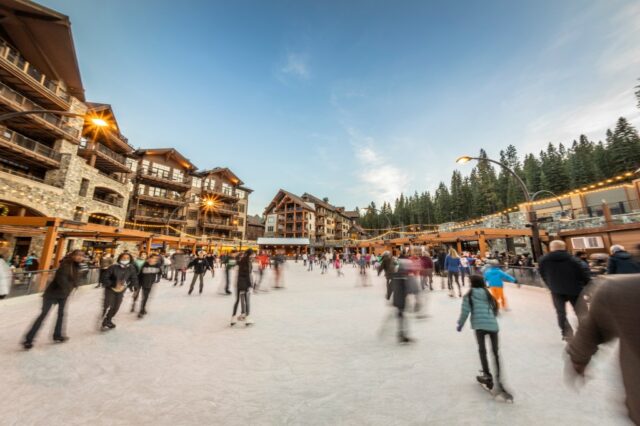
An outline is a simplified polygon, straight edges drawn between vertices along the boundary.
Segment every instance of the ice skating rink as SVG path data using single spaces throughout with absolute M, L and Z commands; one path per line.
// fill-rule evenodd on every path
M 204 294 L 187 296 L 187 286 L 174 288 L 163 279 L 148 304 L 148 315 L 142 321 L 129 311 L 131 297 L 129 292 L 115 320 L 118 329 L 104 333 L 96 331 L 103 290 L 85 287 L 72 296 L 68 305 L 67 344 L 52 344 L 51 332 L 55 315 L 51 312 L 31 351 L 25 352 L 18 346 L 23 334 L 39 312 L 41 299 L 38 295 L 0 301 L 1 425 L 405 425 L 550 425 L 559 424 L 594 425 L 631 425 L 625 416 L 616 346 L 603 348 L 588 371 L 589 379 L 578 394 L 563 382 L 563 347 L 549 295 L 542 289 L 507 287 L 505 291 L 512 310 L 500 316 L 501 344 L 505 384 L 515 397 L 515 404 L 496 402 L 474 381 L 480 367 L 475 340 L 468 323 L 460 334 L 455 329 L 461 300 L 449 298 L 436 281 L 437 291 L 428 294 L 428 320 L 410 319 L 410 334 L 418 340 L 414 345 L 400 346 L 395 341 L 395 319 L 385 323 L 391 312 L 383 297 L 384 280 L 370 272 L 371 287 L 357 287 L 356 269 L 345 266 L 346 277 L 337 278 L 334 269 L 325 275 L 304 270 L 301 263 L 289 262 L 284 273 L 286 289 L 251 295 L 253 327 L 229 327 L 233 298 L 218 295 L 222 274 L 218 268 L 214 279 L 207 278 Z M 270 286 L 274 279 L 268 275 L 264 281 Z

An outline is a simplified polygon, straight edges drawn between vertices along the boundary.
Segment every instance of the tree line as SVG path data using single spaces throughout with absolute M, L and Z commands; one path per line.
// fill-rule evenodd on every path
M 487 161 L 478 161 L 468 176 L 464 176 L 457 170 L 453 172 L 449 183 L 440 182 L 435 192 L 427 191 L 410 195 L 401 194 L 393 203 L 385 202 L 379 207 L 373 202 L 366 208 L 361 210 L 361 225 L 365 228 L 386 228 L 390 222 L 393 226 L 416 224 L 438 224 L 453 221 L 461 221 L 494 213 L 514 206 L 524 201 L 524 194 L 515 179 L 501 167 L 498 171 Z M 640 165 L 640 138 L 637 130 L 622 116 L 617 122 L 614 131 L 607 130 L 605 140 L 596 142 L 583 135 L 569 145 L 549 143 L 538 155 L 530 153 L 521 161 L 515 146 L 511 145 L 501 151 L 498 160 L 512 169 L 523 179 L 531 193 L 545 189 L 560 194 L 626 172 L 636 170 Z M 485 150 L 481 149 L 478 157 L 487 158 Z M 640 108 L 640 85 L 636 93 Z

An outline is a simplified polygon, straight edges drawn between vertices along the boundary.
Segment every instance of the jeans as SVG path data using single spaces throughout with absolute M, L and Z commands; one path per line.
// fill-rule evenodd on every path
M 199 278 L 199 292 L 202 293 L 203 289 L 203 283 L 204 273 L 194 273 L 192 281 L 190 286 L 189 293 L 190 295 L 194 289 L 195 284 L 197 279 Z
M 561 330 L 563 337 L 572 336 L 573 334 L 573 330 L 571 326 L 567 320 L 566 313 L 566 302 L 570 302 L 577 315 L 576 306 L 579 295 L 565 295 L 554 293 L 552 293 L 552 298 L 555 309 L 557 314 L 557 318 L 558 324 Z
M 236 299 L 233 310 L 233 316 L 236 315 L 239 302 L 241 302 L 241 314 L 244 315 L 249 316 L 250 310 L 250 297 L 248 291 L 238 291 L 236 294 Z
M 452 278 L 455 278 L 455 281 L 457 285 L 459 294 L 461 292 L 459 278 L 459 272 L 455 271 L 449 271 L 447 272 L 448 280 L 448 288 L 452 293 L 453 291 L 453 285 Z
M 43 298 L 42 311 L 35 321 L 25 338 L 25 342 L 31 343 L 34 339 L 49 311 L 54 304 L 58 304 L 58 310 L 56 323 L 53 336 L 54 339 L 60 338 L 64 337 L 62 332 L 64 317 L 64 310 L 67 298 L 58 298 L 54 299 L 50 298 Z
M 181 285 L 183 285 L 183 284 L 186 279 L 186 269 L 179 269 L 181 270 L 176 269 L 175 272 L 175 278 L 174 285 L 177 285 L 179 277 L 180 276 Z
M 140 313 L 146 313 L 146 306 L 152 287 L 146 288 L 147 287 L 142 287 L 142 298 L 141 302 Z
M 499 383 L 500 371 L 499 351 L 498 340 L 498 332 L 494 332 L 483 330 L 477 330 L 475 331 L 478 344 L 478 347 L 483 373 L 490 374 L 489 364 L 488 363 L 486 349 L 485 336 L 489 335 L 496 366 L 496 378 Z
M 123 299 L 124 291 L 119 293 L 114 291 L 110 288 L 105 288 L 105 294 L 103 308 L 103 324 L 107 324 L 111 322 L 114 316 L 115 316 L 119 309 Z

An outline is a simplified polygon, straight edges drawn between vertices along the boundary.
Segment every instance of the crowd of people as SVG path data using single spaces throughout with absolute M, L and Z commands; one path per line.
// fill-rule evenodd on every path
M 435 278 L 440 277 L 440 290 L 447 291 L 449 297 L 462 299 L 456 330 L 461 331 L 469 319 L 474 332 L 482 371 L 476 379 L 483 387 L 507 401 L 514 401 L 501 380 L 499 345 L 499 312 L 510 310 L 504 290 L 504 282 L 519 283 L 516 277 L 504 270 L 517 265 L 537 272 L 550 292 L 562 339 L 568 343 L 566 351 L 574 376 L 584 375 L 585 369 L 599 345 L 616 337 L 621 339 L 621 360 L 630 416 L 637 422 L 639 418 L 640 388 L 637 380 L 629 380 L 640 373 L 640 335 L 638 306 L 640 293 L 636 274 L 640 272 L 640 265 L 620 244 L 611 247 L 605 284 L 590 286 L 596 273 L 581 253 L 570 254 L 563 241 L 550 242 L 549 251 L 535 263 L 529 255 L 512 256 L 499 253 L 458 253 L 456 249 L 419 247 L 400 251 L 397 256 L 388 251 L 380 255 L 334 251 L 295 255 L 291 259 L 310 272 L 316 268 L 320 275 L 327 275 L 332 268 L 340 279 L 344 274 L 343 268 L 350 264 L 360 278 L 363 286 L 369 285 L 368 275 L 375 273 L 385 279 L 384 295 L 394 309 L 397 320 L 397 337 L 401 344 L 414 342 L 407 332 L 406 312 L 409 308 L 419 318 L 426 318 L 423 308 L 425 295 L 438 289 Z M 206 274 L 221 270 L 224 286 L 223 295 L 232 295 L 231 270 L 236 267 L 235 300 L 232 307 L 231 327 L 242 321 L 247 326 L 252 325 L 250 295 L 260 290 L 265 269 L 273 269 L 274 288 L 282 288 L 282 271 L 286 258 L 282 252 L 256 254 L 252 249 L 220 255 L 201 251 L 195 255 L 181 250 L 170 253 L 131 254 L 125 251 L 115 258 L 108 254 L 100 255 L 97 265 L 100 269 L 99 287 L 105 289 L 99 329 L 106 331 L 115 328 L 114 318 L 119 310 L 127 289 L 132 293 L 131 312 L 138 311 L 138 318 L 145 318 L 152 289 L 164 278 L 178 288 L 185 284 L 188 270 L 193 271 L 187 295 L 203 292 Z M 83 250 L 74 250 L 65 257 L 43 294 L 42 310 L 24 337 L 22 344 L 25 349 L 31 348 L 40 327 L 53 306 L 57 304 L 57 317 L 53 335 L 54 342 L 62 343 L 68 340 L 63 330 L 65 306 L 72 291 L 78 287 L 87 258 Z M 578 319 L 577 332 L 567 318 L 566 304 L 571 304 Z M 487 338 L 493 355 L 493 372 L 488 361 Z M 6 251 L 0 250 L 0 256 L 6 258 Z M 0 296 L 4 284 L 0 278 Z

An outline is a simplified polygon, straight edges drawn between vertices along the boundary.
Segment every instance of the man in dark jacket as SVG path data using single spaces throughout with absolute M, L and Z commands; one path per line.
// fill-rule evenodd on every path
M 252 249 L 247 249 L 239 260 L 238 265 L 236 300 L 234 304 L 233 312 L 230 324 L 232 327 L 236 324 L 238 320 L 245 321 L 246 326 L 253 324 L 253 323 L 249 316 L 250 314 L 250 300 L 249 291 L 252 286 L 251 271 L 252 273 L 252 259 L 254 253 Z M 240 302 L 241 306 L 241 313 L 240 317 L 236 318 L 237 309 Z
M 70 255 L 65 258 L 57 270 L 53 280 L 48 286 L 44 292 L 43 297 L 43 304 L 41 313 L 38 317 L 25 337 L 23 342 L 23 346 L 26 350 L 33 348 L 33 341 L 38 331 L 52 306 L 58 304 L 58 313 L 53 336 L 53 340 L 58 343 L 65 342 L 69 338 L 63 335 L 64 311 L 67 299 L 73 290 L 78 286 L 80 277 L 79 270 L 79 264 L 85 260 L 85 253 L 81 250 L 74 250 Z
M 625 274 L 640 273 L 640 266 L 625 249 L 622 245 L 613 245 L 610 249 L 610 255 L 607 268 L 607 274 Z
M 199 294 L 202 294 L 204 282 L 203 283 L 204 276 L 207 270 L 211 269 L 211 267 L 204 255 L 204 252 L 200 251 L 196 257 L 188 264 L 188 269 L 194 268 L 194 275 L 190 287 L 188 294 L 190 295 L 193 292 L 196 281 L 199 277 Z
M 377 270 L 379 276 L 383 271 L 385 276 L 386 282 L 386 299 L 389 300 L 393 292 L 392 284 L 392 280 L 395 269 L 395 262 L 389 251 L 384 251 L 382 258 Z
M 137 318 L 143 318 L 143 316 L 147 314 L 146 306 L 151 290 L 154 284 L 160 281 L 162 270 L 159 257 L 158 255 L 152 254 L 142 267 L 138 277 L 138 282 L 142 292 L 142 298 L 140 310 Z
M 583 375 L 586 367 L 597 350 L 598 346 L 616 338 L 620 338 L 620 363 L 623 381 L 626 393 L 626 402 L 631 420 L 640 426 L 640 308 L 640 287 L 638 283 L 640 275 L 622 275 L 618 276 L 603 277 L 603 281 L 595 290 L 592 297 L 589 312 L 582 319 L 576 335 L 568 345 L 567 349 L 573 368 L 577 374 Z
M 566 251 L 566 246 L 564 242 L 559 240 L 551 241 L 550 248 L 551 252 L 541 258 L 539 262 L 539 270 L 543 280 L 551 292 L 554 305 L 557 315 L 558 324 L 562 333 L 563 340 L 570 340 L 573 336 L 573 330 L 566 317 L 566 303 L 570 302 L 577 315 L 576 306 L 580 294 L 590 279 L 589 275 L 583 267 L 579 260 Z
M 138 286 L 137 271 L 132 262 L 131 255 L 127 253 L 121 253 L 117 260 L 117 263 L 108 268 L 107 272 L 104 274 L 102 283 L 105 290 L 102 318 L 102 330 L 112 329 L 117 326 L 111 321 L 118 311 L 122 302 L 124 292 L 128 286 L 132 290 Z

